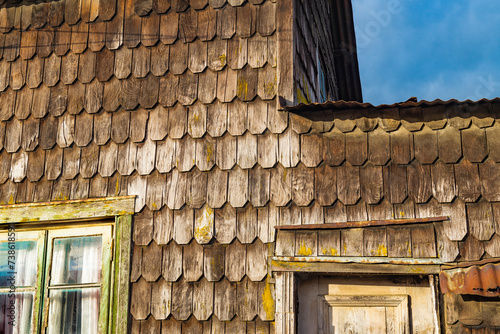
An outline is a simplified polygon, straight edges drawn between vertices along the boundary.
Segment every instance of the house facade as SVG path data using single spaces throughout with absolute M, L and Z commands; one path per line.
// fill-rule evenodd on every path
M 3 1 L 0 10 L 0 271 L 0 331 L 38 333 L 325 333 L 353 331 L 383 333 L 494 333 L 500 329 L 500 189 L 499 167 L 500 157 L 500 100 L 408 102 L 379 106 L 362 103 L 350 0 L 63 0 L 35 2 Z

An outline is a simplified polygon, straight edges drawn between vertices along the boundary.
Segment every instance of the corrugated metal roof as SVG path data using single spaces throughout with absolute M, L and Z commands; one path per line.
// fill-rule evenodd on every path
M 440 273 L 440 279 L 441 289 L 443 293 L 450 292 L 456 294 L 478 295 L 488 297 L 495 297 L 500 296 L 500 263 L 493 264 L 492 263 L 481 266 L 473 266 L 466 268 L 458 268 L 450 270 L 445 270 Z
M 463 105 L 493 103 L 500 103 L 500 96 L 493 99 L 482 99 L 475 101 L 469 100 L 461 101 L 454 99 L 452 99 L 445 101 L 438 99 L 431 101 L 422 100 L 416 102 L 412 100 L 390 104 L 383 104 L 376 106 L 370 103 L 363 103 L 355 101 L 346 101 L 342 100 L 336 101 L 330 101 L 322 103 L 299 104 L 295 106 L 283 106 L 281 107 L 287 111 L 296 113 L 305 112 L 331 110 L 360 109 L 384 109 L 397 107 L 401 108 L 414 107 L 422 106 L 421 107 L 445 106 L 452 105 Z M 280 98 L 280 103 L 282 102 Z

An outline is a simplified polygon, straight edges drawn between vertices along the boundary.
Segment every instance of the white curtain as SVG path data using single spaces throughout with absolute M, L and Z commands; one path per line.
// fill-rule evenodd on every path
M 61 239 L 54 242 L 51 285 L 67 284 L 96 283 L 101 282 L 102 252 L 102 238 L 94 236 Z M 49 333 L 59 334 L 66 333 L 92 334 L 97 332 L 100 295 L 100 288 L 78 288 L 76 289 L 51 289 L 50 294 L 49 327 Z
M 92 333 L 98 327 L 99 305 L 99 301 L 100 297 L 99 290 L 91 289 L 93 290 L 86 289 L 82 294 L 82 314 L 81 312 L 82 319 L 88 319 L 90 320 L 82 323 L 82 333 L 88 334 Z M 101 247 L 92 247 L 91 242 L 85 242 L 85 246 L 83 249 L 83 257 L 82 262 L 84 267 L 92 270 L 83 270 L 81 279 L 83 283 L 97 282 L 101 281 L 101 272 L 102 254 Z
M 5 312 L 3 309 L 9 307 L 12 299 L 9 297 L 9 293 L 2 293 L 0 299 L 0 309 L 4 315 L 0 322 L 0 330 L 4 333 L 22 334 L 31 332 L 31 327 L 34 296 L 34 292 L 15 292 L 15 310 L 14 327 L 9 324 L 9 312 Z M 35 287 L 37 278 L 36 274 L 37 268 L 37 241 L 17 241 L 15 252 L 15 284 L 16 288 L 31 287 Z M 8 242 L 2 243 L 1 251 L 5 253 L 5 259 L 8 260 Z M 7 266 L 6 271 L 12 271 Z M 3 261 L 4 254 L 1 256 Z

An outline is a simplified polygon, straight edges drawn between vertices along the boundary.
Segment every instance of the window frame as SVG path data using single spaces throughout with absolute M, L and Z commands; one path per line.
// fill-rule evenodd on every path
M 39 203 L 0 205 L 0 232 L 7 232 L 9 227 L 20 233 L 25 231 L 55 229 L 73 229 L 80 227 L 114 225 L 112 233 L 112 243 L 110 251 L 111 261 L 109 267 L 108 306 L 106 312 L 108 316 L 103 319 L 99 318 L 99 328 L 103 329 L 102 333 L 124 333 L 128 331 L 129 315 L 129 282 L 131 259 L 131 246 L 132 216 L 134 212 L 135 196 L 123 196 L 81 200 L 75 200 Z M 46 316 L 41 308 L 43 301 L 39 297 L 38 304 L 34 301 L 33 322 L 37 325 L 33 332 L 42 333 L 46 330 L 45 324 Z M 45 282 L 39 282 L 44 279 L 43 274 L 37 276 L 37 286 L 45 292 Z M 48 256 L 48 244 L 44 256 Z M 44 274 L 46 268 L 42 268 Z M 44 300 L 47 295 L 43 295 Z
M 47 229 L 45 254 L 46 258 L 43 290 L 42 319 L 41 331 L 47 331 L 49 326 L 50 310 L 50 299 L 49 294 L 50 290 L 57 290 L 65 286 L 69 286 L 69 284 L 53 285 L 50 283 L 51 277 L 51 271 L 53 267 L 53 261 L 54 239 L 89 236 L 102 235 L 102 252 L 101 257 L 102 261 L 101 266 L 101 280 L 99 285 L 100 289 L 99 316 L 98 327 L 100 332 L 105 332 L 108 327 L 110 290 L 112 269 L 114 264 L 112 255 L 115 224 L 102 222 L 102 224 L 88 226 L 86 227 L 68 227 L 57 229 Z
M 43 285 L 44 258 L 45 254 L 45 231 L 41 230 L 31 230 L 29 231 L 16 231 L 16 241 L 37 240 L 37 278 L 33 289 L 21 289 L 25 291 L 21 291 L 16 288 L 16 292 L 23 292 L 32 290 L 35 292 L 33 300 L 33 306 L 31 323 L 32 329 L 38 331 L 41 316 L 43 314 L 41 309 Z M 8 241 L 9 233 L 8 229 L 4 231 L 0 229 L 0 242 L 4 242 Z M 1 293 L 9 292 L 11 288 L 0 288 Z M 18 233 L 21 234 L 21 238 L 17 238 Z M 42 272 L 42 275 L 38 274 Z

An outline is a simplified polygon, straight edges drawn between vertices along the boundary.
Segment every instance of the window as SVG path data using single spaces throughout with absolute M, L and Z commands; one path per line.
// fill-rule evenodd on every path
M 0 234 L 0 313 L 4 315 L 0 321 L 0 332 L 7 333 L 28 333 L 37 332 L 39 328 L 50 333 L 87 333 L 106 332 L 108 314 L 113 225 L 108 225 L 74 228 L 62 228 L 58 225 L 46 229 L 35 231 L 15 231 L 14 229 Z
M 0 206 L 0 333 L 122 333 L 127 332 L 130 250 L 131 215 L 133 211 L 133 197 L 128 197 L 58 203 L 50 203 Z

